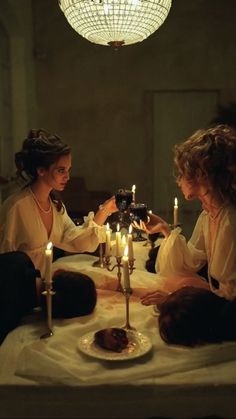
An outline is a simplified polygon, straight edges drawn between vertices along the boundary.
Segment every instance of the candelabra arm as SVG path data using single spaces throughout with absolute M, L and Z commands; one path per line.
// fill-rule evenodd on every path
M 129 273 L 132 274 L 134 270 L 135 269 L 134 264 L 135 259 L 133 258 L 134 259 L 129 259 Z
M 116 268 L 117 268 L 117 277 L 118 281 L 117 288 L 116 290 L 122 292 L 123 290 L 121 283 L 121 279 L 122 275 L 121 270 L 122 266 L 123 266 L 121 262 L 122 261 L 122 257 L 120 256 L 116 256 L 116 262 L 118 262 L 111 267 L 110 268 L 111 263 L 110 262 L 110 256 L 106 256 L 105 254 L 104 261 L 105 265 L 108 271 L 111 272 Z

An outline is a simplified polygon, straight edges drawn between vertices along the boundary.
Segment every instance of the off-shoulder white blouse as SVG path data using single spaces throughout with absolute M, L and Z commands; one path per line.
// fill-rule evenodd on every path
M 53 224 L 49 238 L 41 218 L 35 201 L 28 187 L 15 193 L 5 200 L 0 209 L 0 253 L 19 250 L 27 253 L 33 262 L 36 268 L 40 270 L 42 278 L 44 277 L 45 269 L 45 248 L 50 240 L 53 245 L 66 251 L 80 253 L 87 251 L 91 252 L 95 251 L 99 243 L 105 241 L 105 228 L 96 224 L 93 220 L 94 215 L 91 211 L 82 226 L 76 226 L 67 213 L 66 208 L 64 213 L 57 211 L 56 207 L 52 203 L 53 219 Z
M 182 234 L 179 227 L 173 230 L 168 238 L 165 238 L 161 243 L 156 262 L 156 271 L 164 276 L 185 275 L 187 276 L 195 273 L 208 262 L 208 276 L 210 286 L 213 292 L 228 299 L 232 299 L 236 297 L 236 209 L 231 206 L 223 207 L 216 220 L 212 220 L 209 214 L 204 209 L 200 214 L 195 226 L 192 236 L 188 242 Z M 211 278 L 216 279 L 219 283 L 219 289 L 215 288 Z

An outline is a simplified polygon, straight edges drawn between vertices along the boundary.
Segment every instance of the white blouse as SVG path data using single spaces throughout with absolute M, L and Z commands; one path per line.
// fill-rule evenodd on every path
M 208 263 L 208 277 L 210 286 L 213 292 L 228 299 L 232 299 L 236 297 L 236 210 L 233 206 L 228 206 L 223 208 L 219 215 L 215 220 L 211 219 L 209 214 L 204 209 L 201 213 L 196 223 L 192 236 L 187 243 L 179 227 L 173 230 L 168 238 L 165 238 L 161 243 L 156 262 L 156 271 L 165 276 L 171 276 L 178 275 L 187 276 L 195 273 Z M 213 278 L 219 282 L 219 289 L 215 288 Z
M 82 253 L 86 251 L 91 252 L 95 251 L 99 243 L 105 241 L 105 228 L 96 224 L 93 220 L 94 215 L 91 211 L 82 226 L 76 226 L 67 213 L 66 208 L 64 213 L 58 211 L 52 202 L 53 222 L 51 232 L 49 237 L 41 218 L 35 201 L 28 187 L 24 189 L 15 193 L 5 200 L 0 209 L 0 253 L 19 250 L 28 254 L 35 266 L 35 268 L 40 270 L 42 278 L 45 273 L 45 249 L 48 242 L 52 242 L 54 247 L 55 246 L 69 252 Z

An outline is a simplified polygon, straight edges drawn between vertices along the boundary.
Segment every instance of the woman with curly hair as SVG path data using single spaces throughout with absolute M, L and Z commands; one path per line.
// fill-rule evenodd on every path
M 71 150 L 69 145 L 65 144 L 59 136 L 49 133 L 43 129 L 32 129 L 23 143 L 21 150 L 15 154 L 15 162 L 17 170 L 17 178 L 24 181 L 23 187 L 4 201 L 0 211 L 0 253 L 19 251 L 25 252 L 31 259 L 36 269 L 40 271 L 42 279 L 45 274 L 45 250 L 48 242 L 52 242 L 55 247 L 66 251 L 78 253 L 87 251 L 91 252 L 95 251 L 99 243 L 105 241 L 105 231 L 103 225 L 108 215 L 118 210 L 113 196 L 101 205 L 95 215 L 90 212 L 83 226 L 76 226 L 68 215 L 65 207 L 61 200 L 55 196 L 55 191 L 63 191 L 70 177 L 71 161 Z M 37 283 L 39 292 L 41 285 L 41 279 Z
M 208 268 L 207 277 L 209 284 L 205 285 L 204 281 L 201 281 L 205 288 L 209 287 L 209 289 L 219 296 L 231 300 L 236 297 L 236 134 L 233 128 L 225 125 L 218 125 L 210 128 L 198 130 L 187 140 L 175 146 L 175 152 L 174 163 L 177 170 L 177 182 L 186 200 L 199 199 L 202 204 L 202 210 L 197 221 L 190 240 L 186 241 L 179 227 L 171 230 L 169 224 L 155 214 L 151 214 L 149 224 L 141 222 L 139 226 L 150 234 L 160 232 L 165 236 L 159 250 L 156 262 L 156 271 L 165 277 L 184 276 L 188 277 L 197 273 L 207 264 Z M 149 293 L 142 298 L 142 304 L 157 304 L 162 302 L 166 297 L 165 293 L 156 292 Z M 194 285 L 195 279 L 186 280 L 186 285 Z M 172 291 L 179 286 L 173 281 Z M 199 285 L 199 277 L 195 285 Z

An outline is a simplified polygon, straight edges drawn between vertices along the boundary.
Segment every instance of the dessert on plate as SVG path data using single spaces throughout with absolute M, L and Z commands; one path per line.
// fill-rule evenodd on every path
M 101 348 L 115 352 L 120 352 L 128 346 L 128 339 L 126 331 L 124 330 L 125 329 L 112 327 L 113 328 L 108 328 L 102 329 L 94 333 L 94 342 Z

